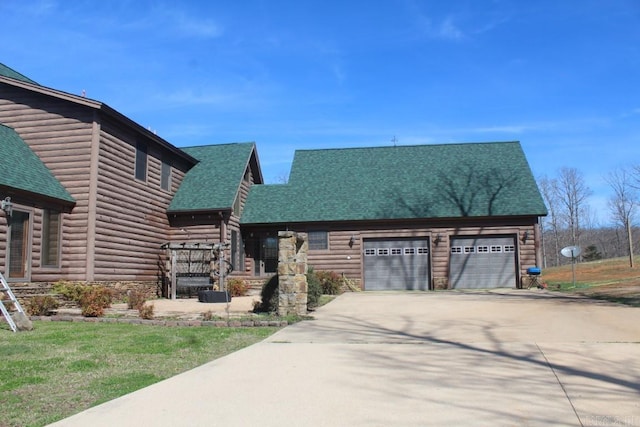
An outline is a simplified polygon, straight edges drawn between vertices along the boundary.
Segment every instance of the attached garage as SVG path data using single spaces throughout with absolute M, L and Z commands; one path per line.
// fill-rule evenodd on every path
M 517 282 L 516 267 L 516 251 L 515 236 L 484 236 L 482 237 L 455 237 L 451 239 L 450 262 L 450 287 L 456 289 L 466 289 L 475 288 L 479 289 L 509 287 L 516 287 Z
M 428 239 L 393 239 L 389 240 L 365 239 L 363 243 L 364 285 L 365 290 L 428 290 L 430 281 L 430 255 Z

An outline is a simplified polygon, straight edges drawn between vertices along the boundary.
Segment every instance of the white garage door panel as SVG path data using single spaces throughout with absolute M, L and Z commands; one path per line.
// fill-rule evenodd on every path
M 391 240 L 364 240 L 363 247 L 365 290 L 429 290 L 429 242 L 425 239 L 393 239 Z
M 506 287 L 516 287 L 516 252 L 515 237 L 483 237 L 467 238 L 451 238 L 450 263 L 450 282 L 452 288 L 475 288 L 480 289 Z

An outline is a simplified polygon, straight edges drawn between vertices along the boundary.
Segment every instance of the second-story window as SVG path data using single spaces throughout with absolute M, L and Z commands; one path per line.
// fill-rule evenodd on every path
M 146 181 L 147 173 L 147 145 L 143 143 L 139 142 L 136 145 L 135 171 L 135 178 L 142 181 Z
M 171 185 L 171 166 L 167 160 L 163 158 L 161 165 L 161 187 L 163 190 L 170 191 Z

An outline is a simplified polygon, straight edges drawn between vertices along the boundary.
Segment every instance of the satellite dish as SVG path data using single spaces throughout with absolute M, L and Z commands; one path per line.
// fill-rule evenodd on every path
M 564 248 L 560 251 L 563 256 L 569 258 L 576 258 L 580 255 L 581 251 L 581 250 L 579 246 L 569 246 Z

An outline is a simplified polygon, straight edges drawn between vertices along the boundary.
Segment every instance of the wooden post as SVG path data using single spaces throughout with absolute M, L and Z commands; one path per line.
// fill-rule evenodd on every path
M 177 265 L 177 253 L 175 249 L 171 251 L 171 299 L 176 301 L 177 277 L 176 273 Z

